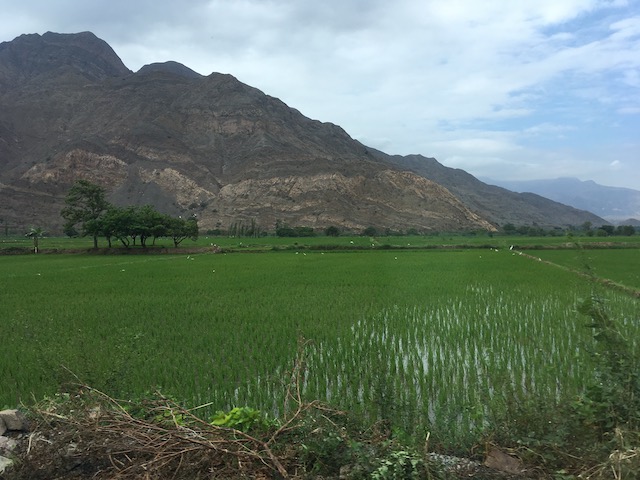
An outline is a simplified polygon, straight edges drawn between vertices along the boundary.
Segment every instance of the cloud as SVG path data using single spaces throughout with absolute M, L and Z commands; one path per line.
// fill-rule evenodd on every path
M 635 115 L 640 114 L 640 106 L 631 106 L 627 107 L 623 107 L 616 109 L 617 113 L 624 115 Z
M 522 131 L 522 134 L 528 136 L 538 136 L 545 135 L 560 136 L 564 136 L 568 132 L 575 131 L 576 127 L 570 125 L 566 125 L 547 123 L 542 123 L 527 128 Z

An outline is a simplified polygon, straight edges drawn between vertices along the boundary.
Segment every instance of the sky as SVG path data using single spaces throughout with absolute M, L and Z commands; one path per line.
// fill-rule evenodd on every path
M 175 60 L 206 76 L 212 72 L 227 73 L 300 111 L 307 117 L 340 125 L 354 139 L 390 154 L 419 154 L 435 158 L 446 166 L 462 169 L 481 179 L 524 180 L 575 177 L 603 184 L 640 190 L 640 0 L 108 0 L 0 0 L 0 41 L 9 41 L 23 33 L 74 33 L 89 30 L 110 44 L 128 68 L 135 71 L 147 63 Z

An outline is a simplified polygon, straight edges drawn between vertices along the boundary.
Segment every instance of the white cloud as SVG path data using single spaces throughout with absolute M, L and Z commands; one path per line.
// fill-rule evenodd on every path
M 575 131 L 577 127 L 569 125 L 564 125 L 548 123 L 542 123 L 524 129 L 521 133 L 526 136 L 538 136 L 545 135 L 558 136 L 562 136 L 566 133 L 570 131 Z
M 635 115 L 640 114 L 640 106 L 631 106 L 629 107 L 622 107 L 618 109 L 617 108 L 617 113 L 624 115 Z

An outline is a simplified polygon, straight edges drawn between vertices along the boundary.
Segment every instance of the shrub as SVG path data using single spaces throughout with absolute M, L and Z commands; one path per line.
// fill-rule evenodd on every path
M 601 436 L 611 435 L 617 427 L 632 430 L 639 430 L 640 424 L 640 356 L 623 334 L 620 324 L 609 316 L 601 299 L 594 296 L 580 303 L 579 312 L 590 317 L 591 323 L 587 326 L 593 330 L 594 345 L 591 354 L 594 364 L 594 375 L 592 383 L 586 387 L 585 394 L 576 405 L 577 411 L 586 423 L 593 425 Z

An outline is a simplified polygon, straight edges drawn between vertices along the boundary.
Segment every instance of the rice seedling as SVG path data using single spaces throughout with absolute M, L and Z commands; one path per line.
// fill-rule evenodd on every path
M 545 251 L 536 251 L 534 255 L 551 262 L 579 271 L 602 278 L 611 280 L 636 289 L 640 289 L 640 255 L 640 251 L 636 248 L 618 248 L 614 249 L 579 249 L 568 251 L 549 250 Z
M 382 419 L 416 439 L 428 429 L 452 441 L 482 429 L 514 401 L 536 395 L 559 400 L 575 394 L 584 376 L 581 343 L 589 333 L 582 330 L 574 308 L 578 296 L 589 294 L 591 287 L 584 278 L 503 250 L 307 252 L 285 251 L 256 255 L 79 256 L 75 255 L 0 257 L 0 289 L 4 347 L 0 368 L 4 383 L 0 404 L 11 406 L 52 394 L 75 374 L 85 383 L 123 398 L 139 397 L 156 388 L 191 406 L 212 402 L 211 411 L 199 410 L 204 415 L 245 405 L 278 415 L 283 407 L 283 390 L 300 335 L 311 340 L 303 386 L 306 397 L 320 399 L 357 412 L 367 419 Z M 624 317 L 631 331 L 637 332 L 637 304 L 625 297 L 611 297 L 613 310 Z

